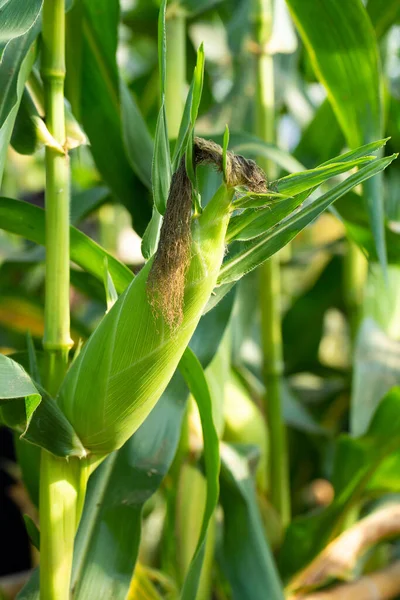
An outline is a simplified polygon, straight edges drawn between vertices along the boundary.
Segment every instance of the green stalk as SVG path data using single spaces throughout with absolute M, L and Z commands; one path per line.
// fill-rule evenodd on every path
M 270 434 L 270 461 L 268 475 L 270 493 L 272 503 L 280 515 L 283 527 L 287 525 L 290 519 L 290 497 L 286 433 L 282 415 L 282 397 L 281 380 L 283 369 L 283 356 L 280 305 L 280 271 L 279 258 L 275 255 L 259 268 L 261 321 L 263 360 L 263 373 L 266 389 L 265 408 Z M 256 62 L 257 66 L 256 89 L 256 106 L 255 133 L 266 142 L 275 143 L 275 113 L 273 57 L 267 52 L 267 44 L 271 36 L 272 24 L 272 0 L 254 0 L 254 15 L 256 42 Z M 260 158 L 258 162 L 264 169 L 270 180 L 276 178 L 276 166 L 270 161 Z
M 43 343 L 47 359 L 46 387 L 51 395 L 55 395 L 67 369 L 69 351 L 72 345 L 70 333 L 69 282 L 69 161 L 67 151 L 61 153 L 46 146 L 46 187 L 45 194 L 46 216 L 46 260 L 45 327 Z M 43 450 L 41 457 L 40 490 L 41 554 L 40 583 L 40 600 L 68 600 L 72 562 L 74 537 L 83 502 L 84 491 L 86 487 L 86 461 L 60 459 Z M 44 88 L 44 99 L 47 129 L 63 148 L 66 140 L 64 102 L 65 57 L 65 0 L 44 0 L 42 16 L 42 63 L 41 72 Z
M 40 509 L 40 600 L 70 600 L 70 581 L 72 566 L 74 537 L 78 526 L 83 507 L 89 469 L 85 459 L 72 458 L 68 461 L 57 457 L 43 450 L 41 456 L 40 489 L 39 505 Z
M 186 79 L 186 20 L 182 9 L 178 6 L 174 4 L 169 7 L 166 14 L 166 36 L 167 40 L 166 69 L 165 99 L 169 138 L 173 139 L 177 139 L 185 102 L 184 95 Z
M 45 303 L 45 328 L 43 344 L 49 358 L 48 392 L 55 393 L 64 375 L 72 342 L 70 336 L 69 281 L 69 198 L 70 194 L 69 175 L 69 159 L 67 153 L 61 154 L 52 148 L 46 147 L 46 190 L 45 194 L 46 212 L 46 280 Z M 65 58 L 65 9 L 64 0 L 45 0 L 43 8 L 42 43 L 42 67 L 41 71 L 44 87 L 46 122 L 48 131 L 63 148 L 66 140 L 64 100 Z

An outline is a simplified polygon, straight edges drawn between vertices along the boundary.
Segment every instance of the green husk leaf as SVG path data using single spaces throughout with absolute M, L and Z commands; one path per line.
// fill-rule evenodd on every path
M 307 225 L 311 222 L 336 200 L 345 194 L 355 186 L 384 169 L 398 156 L 393 155 L 382 159 L 375 159 L 328 192 L 290 216 L 278 226 L 249 242 L 242 245 L 234 256 L 226 261 L 222 266 L 218 282 L 220 286 L 236 281 L 275 253 L 292 239 Z

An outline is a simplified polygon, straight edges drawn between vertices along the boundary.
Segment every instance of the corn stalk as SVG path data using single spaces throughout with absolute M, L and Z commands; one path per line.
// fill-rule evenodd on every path
M 69 278 L 69 199 L 70 195 L 69 174 L 69 161 L 67 150 L 62 152 L 46 146 L 46 187 L 45 194 L 46 216 L 46 270 L 45 293 L 45 327 L 43 344 L 47 358 L 46 387 L 51 396 L 56 394 L 67 370 L 69 353 L 72 343 L 70 335 Z M 85 488 L 86 476 L 78 459 L 72 459 L 68 462 L 42 449 L 40 477 L 41 560 L 40 579 L 40 596 L 42 600 L 68 600 L 74 537 L 76 532 L 78 504 L 83 502 L 81 490 Z M 44 85 L 46 123 L 49 131 L 58 144 L 64 149 L 66 138 L 64 104 L 65 56 L 65 0 L 45 0 L 43 7 L 42 42 L 42 64 L 41 73 Z
M 282 417 L 281 380 L 283 369 L 283 354 L 280 309 L 280 272 L 279 255 L 274 255 L 259 268 L 261 323 L 263 358 L 263 374 L 266 387 L 265 408 L 270 434 L 270 444 L 269 485 L 272 503 L 279 513 L 284 527 L 290 520 L 290 494 L 288 476 L 288 461 L 285 429 Z M 255 133 L 266 142 L 275 143 L 275 114 L 273 57 L 268 51 L 267 45 L 271 35 L 272 25 L 272 0 L 254 0 L 254 16 L 256 43 L 255 48 L 257 73 L 256 78 L 256 96 Z M 276 178 L 276 166 L 270 161 L 260 156 L 258 163 L 265 171 L 269 180 Z

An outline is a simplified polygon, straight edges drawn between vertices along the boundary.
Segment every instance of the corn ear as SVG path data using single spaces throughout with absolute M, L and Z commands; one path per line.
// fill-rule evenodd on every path
M 168 324 L 162 315 L 156 314 L 148 300 L 147 291 L 147 280 L 154 258 L 149 261 L 110 310 L 88 341 L 67 374 L 57 398 L 57 402 L 77 433 L 88 453 L 106 454 L 120 447 L 138 428 L 153 408 L 169 382 L 194 331 L 215 285 L 223 258 L 225 246 L 225 237 L 234 190 L 223 183 L 200 217 L 192 220 L 192 232 L 191 259 L 185 278 L 183 319 L 178 328 Z

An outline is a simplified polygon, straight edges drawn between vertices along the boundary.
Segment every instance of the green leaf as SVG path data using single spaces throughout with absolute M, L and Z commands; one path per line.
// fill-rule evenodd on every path
M 232 217 L 228 227 L 227 242 L 235 239 L 244 241 L 258 236 L 265 232 L 298 207 L 316 188 L 319 185 L 318 178 L 324 171 L 329 178 L 332 169 L 334 171 L 336 167 L 345 169 L 345 164 L 350 171 L 351 165 L 355 166 L 358 160 L 378 150 L 388 140 L 379 140 L 379 141 L 363 146 L 355 150 L 347 152 L 339 156 L 329 160 L 315 169 L 294 174 L 283 178 L 271 184 L 272 187 L 280 188 L 282 183 L 283 188 L 292 182 L 295 186 L 299 183 L 301 191 L 305 185 L 305 193 L 288 199 L 275 204 L 270 210 L 249 210 L 245 213 Z M 313 179 L 317 184 L 307 187 Z
M 192 191 L 194 207 L 194 211 L 196 215 L 201 214 L 202 209 L 200 195 L 198 191 L 198 185 L 197 178 L 194 166 L 193 156 L 194 136 L 194 129 L 198 114 L 203 89 L 205 57 L 203 44 L 201 44 L 197 53 L 197 60 L 194 72 L 192 93 L 189 95 L 191 100 L 190 109 L 190 125 L 187 136 L 185 161 L 187 174 L 192 184 Z M 185 120 L 185 111 L 183 117 Z
M 155 206 L 160 215 L 164 214 L 167 203 L 168 195 L 172 176 L 171 167 L 170 147 L 169 146 L 165 106 L 165 102 L 163 98 L 157 121 L 155 137 L 154 152 L 152 164 L 152 180 L 153 198 Z
M 112 278 L 108 269 L 108 261 L 106 256 L 104 262 L 104 285 L 106 297 L 107 306 L 107 310 L 110 310 L 115 303 L 118 299 L 118 295 L 113 282 Z
M 3 0 L 0 5 L 0 14 L 2 25 L 0 32 L 0 47 L 14 38 L 21 36 L 28 33 L 30 29 L 34 26 L 40 14 L 43 3 L 43 0 L 31 0 L 27 2 L 24 0 Z
M 328 192 L 290 216 L 278 226 L 240 247 L 239 251 L 222 265 L 218 281 L 218 285 L 228 284 L 239 279 L 272 255 L 294 238 L 301 230 L 318 216 L 331 204 L 350 190 L 355 186 L 384 169 L 393 161 L 396 155 L 385 158 L 374 160 Z
M 196 597 L 203 563 L 208 526 L 218 502 L 219 492 L 219 475 L 220 465 L 218 436 L 213 422 L 212 403 L 206 378 L 199 360 L 190 348 L 187 348 L 180 361 L 179 368 L 198 406 L 202 426 L 204 445 L 204 456 L 207 484 L 207 493 L 202 525 L 197 546 L 185 580 L 181 596 L 182 600 L 191 600 Z
M 22 439 L 46 449 L 59 456 L 85 456 L 86 452 L 69 423 L 55 403 L 41 387 L 38 392 L 38 386 L 34 384 L 23 368 L 15 361 L 0 354 L 0 397 L 2 401 L 0 409 L 0 419 L 4 424 L 18 432 Z
M 70 230 L 71 242 L 71 260 L 103 282 L 103 274 L 104 256 L 108 261 L 108 268 L 117 290 L 120 294 L 134 278 L 131 271 L 87 236 L 71 226 Z M 0 197 L 0 227 L 5 230 L 22 236 L 29 240 L 41 245 L 45 245 L 45 214 L 43 210 L 25 202 Z
M 380 137 L 382 133 L 383 121 L 382 92 L 383 86 L 380 68 L 379 53 L 373 28 L 361 0 L 356 0 L 346 4 L 346 11 L 341 0 L 322 0 L 318 2 L 299 0 L 287 0 L 290 10 L 307 49 L 314 69 L 319 79 L 325 86 L 335 114 L 350 147 L 355 147 Z M 386 264 L 386 251 L 382 183 L 379 177 L 364 185 L 364 198 L 368 207 L 370 220 L 380 262 L 384 268 Z
M 2 180 L 8 147 L 11 139 L 12 132 L 23 92 L 25 83 L 34 62 L 36 53 L 33 43 L 38 31 L 38 27 L 34 27 L 24 35 L 10 41 L 3 53 L 0 65 L 0 88 L 2 92 L 0 96 L 0 186 Z
M 81 459 L 86 456 L 87 452 L 73 428 L 53 399 L 49 397 L 43 388 L 40 388 L 42 397 L 42 401 L 36 409 L 27 428 L 20 437 L 24 440 L 49 451 L 57 456 L 63 457 L 76 456 Z
M 221 501 L 224 513 L 223 537 L 219 560 L 223 570 L 231 586 L 233 600 L 264 600 L 268 598 L 279 600 L 284 598 L 283 589 L 264 532 L 264 528 L 258 506 L 253 476 L 250 465 L 254 460 L 249 447 L 231 446 L 223 444 L 221 452 L 222 461 L 221 480 Z
M 153 206 L 152 216 L 150 221 L 144 233 L 141 246 L 142 256 L 147 260 L 156 252 L 159 240 L 160 233 L 162 222 L 162 217 L 155 206 Z
M 204 72 L 205 60 L 204 47 L 202 43 L 198 49 L 197 56 L 197 60 L 194 72 L 194 77 L 193 94 L 192 98 L 190 116 L 191 124 L 194 128 L 197 118 L 203 90 L 204 78 Z
M 178 167 L 185 150 L 190 129 L 190 117 L 191 107 L 193 99 L 194 78 L 193 76 L 186 100 L 181 122 L 177 140 L 176 141 L 172 158 L 172 163 L 173 171 L 176 171 Z M 197 57 L 197 65 L 201 59 L 198 52 Z
M 380 38 L 387 32 L 390 27 L 398 22 L 400 18 L 400 6 L 397 0 L 368 0 L 367 7 L 367 11 L 376 32 L 377 37 Z
M 151 205 L 148 199 L 147 189 L 142 180 L 150 187 L 152 144 L 149 134 L 132 96 L 124 84 L 120 82 L 116 59 L 119 19 L 119 0 L 100 0 L 94 4 L 89 0 L 83 0 L 73 8 L 69 17 L 74 19 L 73 35 L 69 39 L 67 50 L 73 45 L 75 49 L 67 52 L 67 92 L 75 113 L 79 116 L 90 142 L 90 149 L 99 172 L 112 193 L 131 213 L 135 230 L 142 236 L 151 215 Z
M 151 181 L 152 173 L 151 169 L 153 153 L 153 141 L 134 97 L 125 83 L 120 80 L 120 96 L 122 116 L 122 129 L 123 137 L 128 159 L 134 171 L 138 176 L 147 188 L 151 188 Z
M 108 189 L 104 187 L 93 187 L 72 195 L 71 200 L 70 219 L 72 224 L 77 224 L 89 215 L 111 199 L 110 193 Z
M 257 209 L 266 207 L 289 197 L 288 195 L 272 191 L 267 193 L 259 193 L 249 192 L 238 198 L 233 202 L 232 207 L 235 209 L 242 209 L 255 208 Z
M 11 143 L 13 147 L 18 153 L 30 155 L 36 151 L 39 145 L 37 129 L 32 118 L 33 115 L 37 114 L 31 97 L 27 89 L 25 88 L 22 95 L 18 112 L 16 117 L 11 139 Z
M 26 529 L 31 542 L 36 549 L 40 551 L 40 533 L 38 528 L 30 516 L 24 513 L 23 517 L 25 524 Z
M 400 384 L 400 344 L 396 341 L 390 339 L 376 324 L 372 319 L 368 318 L 363 321 L 358 332 L 355 349 L 354 364 L 350 410 L 350 430 L 352 434 L 358 436 L 365 433 L 376 409 L 384 395 L 393 387 Z
M 375 157 L 366 156 L 353 161 L 345 162 L 332 163 L 302 172 L 289 175 L 271 184 L 272 189 L 276 188 L 277 192 L 294 195 L 318 186 L 325 182 L 330 178 L 343 173 L 356 167 L 361 167 L 367 163 L 373 161 Z
M 167 203 L 172 174 L 171 158 L 166 114 L 165 99 L 166 71 L 166 25 L 165 21 L 166 7 L 166 0 L 163 0 L 160 8 L 158 22 L 158 55 L 161 105 L 157 120 L 155 136 L 155 140 L 152 164 L 152 179 L 153 201 L 156 209 L 160 215 L 164 215 Z M 144 242 L 143 249 L 148 256 L 150 251 L 156 249 L 162 220 L 158 218 L 153 207 L 152 223 L 149 224 L 148 241 Z
M 309 563 L 328 542 L 341 531 L 345 518 L 354 504 L 359 502 L 373 475 L 377 476 L 381 465 L 385 466 L 385 460 L 400 449 L 400 388 L 393 388 L 381 402 L 373 418 L 367 433 L 358 439 L 347 435 L 340 436 L 336 449 L 332 482 L 335 490 L 335 500 L 325 509 L 319 513 L 296 518 L 289 527 L 280 554 L 280 570 L 284 577 L 291 576 Z
M 89 481 L 87 497 L 75 544 L 72 580 L 72 586 L 76 591 L 74 596 L 75 600 L 83 600 L 87 598 L 109 598 L 125 600 L 136 561 L 140 538 L 142 509 L 144 503 L 158 488 L 174 457 L 185 406 L 184 400 L 186 391 L 182 379 L 178 376 L 171 383 L 163 398 L 140 429 L 119 451 L 112 454 L 95 472 Z
M 37 356 L 36 351 L 32 337 L 29 331 L 27 337 L 27 346 L 29 362 L 29 372 L 34 381 L 36 381 L 41 385 L 41 375 L 39 369 Z
M 162 0 L 159 12 L 158 21 L 158 61 L 159 71 L 160 87 L 161 97 L 162 103 L 165 99 L 166 71 L 166 54 L 167 50 L 166 43 L 166 10 L 167 0 Z
M 1 419 L 4 423 L 13 428 L 18 429 L 20 433 L 26 432 L 32 418 L 34 412 L 41 402 L 41 396 L 28 375 L 18 363 L 0 353 L 0 399 L 2 402 L 0 409 L 1 415 Z M 20 402 L 9 402 L 18 399 L 24 399 Z M 16 409 L 14 405 L 18 405 Z

